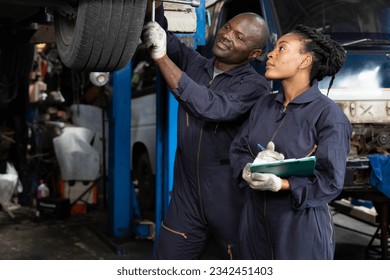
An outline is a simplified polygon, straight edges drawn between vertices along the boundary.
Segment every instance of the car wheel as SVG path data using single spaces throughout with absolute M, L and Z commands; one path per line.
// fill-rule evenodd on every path
M 80 0 L 77 9 L 77 15 L 73 18 L 68 18 L 64 15 L 60 13 L 56 13 L 54 17 L 55 25 L 55 32 L 57 47 L 62 62 L 69 68 L 81 71 L 104 71 L 109 72 L 114 71 L 123 67 L 130 61 L 137 47 L 142 30 L 147 1 L 143 0 L 104 0 L 100 1 L 88 0 Z

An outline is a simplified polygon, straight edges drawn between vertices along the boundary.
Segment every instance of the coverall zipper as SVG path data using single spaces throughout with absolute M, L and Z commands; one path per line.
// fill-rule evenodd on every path
M 227 255 L 230 260 L 233 260 L 233 248 L 232 244 L 230 244 L 221 238 L 219 237 L 217 237 L 221 240 L 223 247 L 227 249 Z
M 327 206 L 328 208 L 328 213 L 330 220 L 329 219 L 330 233 L 330 244 L 333 245 L 333 231 L 334 233 L 333 229 L 332 222 L 332 217 L 331 213 L 329 209 L 329 206 Z
M 251 154 L 253 158 L 256 158 L 257 155 L 254 155 L 254 154 L 251 149 L 249 143 L 247 144 L 249 153 Z
M 273 134 L 271 139 L 269 140 L 272 141 L 273 141 L 277 133 L 280 129 L 284 123 L 284 122 L 286 118 L 285 114 L 281 122 Z M 256 158 L 257 154 L 255 155 L 252 151 L 248 142 L 248 149 L 253 158 Z M 283 110 L 283 113 L 285 113 L 287 109 L 287 108 L 286 106 Z M 316 149 L 316 146 L 315 147 Z
M 197 182 L 198 186 L 199 202 L 201 214 L 201 217 L 205 225 L 206 224 L 207 224 L 204 214 L 202 199 L 201 191 L 200 178 L 199 161 L 200 163 L 199 157 L 200 159 L 200 153 L 201 143 L 203 132 L 203 124 L 200 131 L 199 139 L 197 155 Z
M 233 256 L 231 248 L 231 244 L 228 244 L 227 249 L 229 250 L 227 252 L 230 258 L 230 260 L 233 260 Z
M 217 130 L 219 126 L 219 123 L 216 123 L 214 130 L 214 133 L 217 133 Z
M 284 107 L 282 112 L 284 115 L 282 116 L 282 120 L 280 124 L 274 133 L 270 141 L 273 141 L 276 136 L 277 133 L 280 129 L 284 123 L 286 118 L 286 113 L 287 107 Z
M 201 193 L 200 176 L 199 163 L 201 143 L 203 132 L 203 124 L 202 124 L 200 132 L 199 139 L 197 155 L 197 179 L 198 189 L 199 201 L 201 216 L 203 222 L 207 225 L 206 219 L 205 219 Z M 209 86 L 210 86 L 214 79 L 213 77 L 209 82 Z M 216 131 L 218 124 L 217 125 L 214 131 Z

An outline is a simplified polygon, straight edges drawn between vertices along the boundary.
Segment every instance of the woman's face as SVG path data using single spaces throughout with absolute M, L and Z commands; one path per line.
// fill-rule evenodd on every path
M 268 79 L 279 80 L 288 79 L 294 77 L 297 73 L 307 54 L 301 54 L 300 52 L 302 48 L 302 41 L 300 41 L 298 36 L 294 34 L 286 34 L 279 39 L 276 44 L 274 49 L 268 53 L 267 58 L 265 77 Z

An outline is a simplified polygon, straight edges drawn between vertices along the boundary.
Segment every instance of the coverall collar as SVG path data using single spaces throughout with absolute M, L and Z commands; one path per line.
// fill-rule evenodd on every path
M 318 81 L 314 79 L 312 86 L 294 99 L 289 103 L 292 104 L 300 104 L 309 103 L 318 98 L 321 93 L 318 88 Z M 275 99 L 276 101 L 281 103 L 283 104 L 285 97 L 283 88 L 281 88 L 278 93 Z
M 222 73 L 227 75 L 234 76 L 239 73 L 242 73 L 245 68 L 249 69 L 250 68 L 251 68 L 250 62 L 239 66 L 236 66 L 225 72 Z M 213 74 L 215 61 L 216 58 L 215 57 L 212 59 L 208 60 L 206 64 L 205 65 L 205 69 L 210 75 L 212 78 Z

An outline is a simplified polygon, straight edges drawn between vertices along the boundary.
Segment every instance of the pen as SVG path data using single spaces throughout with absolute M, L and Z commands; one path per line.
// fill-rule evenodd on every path
M 262 145 L 258 143 L 257 145 L 260 150 L 262 151 L 266 150 L 265 149 Z

